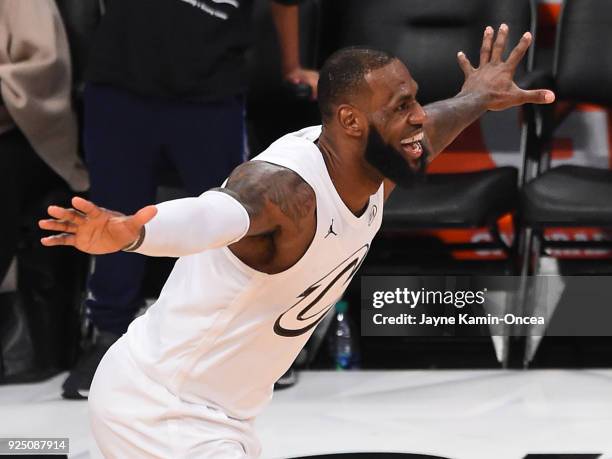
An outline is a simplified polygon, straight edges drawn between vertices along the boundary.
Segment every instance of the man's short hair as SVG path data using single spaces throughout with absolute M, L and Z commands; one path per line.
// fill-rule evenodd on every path
M 336 51 L 325 61 L 319 73 L 318 92 L 318 103 L 323 122 L 330 120 L 333 116 L 335 107 L 342 103 L 346 103 L 350 101 L 351 96 L 355 95 L 364 88 L 366 74 L 372 71 L 383 67 L 391 63 L 396 57 L 386 52 L 362 47 L 349 47 Z

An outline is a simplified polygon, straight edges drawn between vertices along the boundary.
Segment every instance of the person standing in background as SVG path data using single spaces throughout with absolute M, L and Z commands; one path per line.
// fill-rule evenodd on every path
M 246 159 L 245 112 L 244 95 L 247 85 L 245 55 L 250 41 L 253 0 L 107 0 L 105 14 L 97 31 L 89 57 L 84 98 L 84 138 L 86 157 L 92 178 L 91 199 L 103 206 L 130 214 L 155 199 L 157 183 L 156 172 L 162 159 L 169 160 L 175 167 L 188 193 L 195 196 L 221 183 L 231 170 Z M 145 258 L 134 254 L 121 252 L 96 257 L 88 281 L 87 312 L 95 331 L 95 343 L 74 368 L 63 386 L 63 397 L 76 399 L 86 398 L 97 365 L 108 348 L 124 332 L 143 303 L 140 291 L 145 268 Z M 269 3 L 279 37 L 284 79 L 292 83 L 308 84 L 316 96 L 317 72 L 303 69 L 299 61 L 298 0 L 274 0 Z
M 88 174 L 78 154 L 78 131 L 76 117 L 72 107 L 71 93 L 72 87 L 70 55 L 66 36 L 57 7 L 52 0 L 0 0 L 0 200 L 3 211 L 3 224 L 0 229 L 0 282 L 4 279 L 17 250 L 19 238 L 19 222 L 27 207 L 53 188 L 69 186 L 74 192 L 83 192 L 89 188 Z

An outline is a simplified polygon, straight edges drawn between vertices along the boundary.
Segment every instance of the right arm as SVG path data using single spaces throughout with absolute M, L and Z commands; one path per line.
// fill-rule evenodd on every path
M 244 163 L 232 173 L 226 187 L 210 190 L 196 198 L 186 198 L 162 203 L 156 206 L 148 206 L 129 216 L 101 208 L 90 202 L 78 197 L 72 198 L 73 210 L 50 205 L 48 212 L 54 219 L 40 220 L 39 227 L 62 233 L 44 238 L 40 241 L 46 246 L 71 245 L 82 251 L 92 254 L 105 254 L 127 249 L 150 256 L 183 256 L 231 244 L 250 236 L 273 235 L 281 231 L 289 233 L 301 231 L 303 219 L 314 214 L 315 203 L 314 192 L 299 176 L 290 170 L 263 162 Z

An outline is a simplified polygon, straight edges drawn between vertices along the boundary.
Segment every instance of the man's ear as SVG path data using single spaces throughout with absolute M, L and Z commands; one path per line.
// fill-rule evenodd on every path
M 337 107 L 337 113 L 338 123 L 347 134 L 354 137 L 359 137 L 364 135 L 367 125 L 365 118 L 361 112 L 354 106 L 347 104 L 343 104 Z

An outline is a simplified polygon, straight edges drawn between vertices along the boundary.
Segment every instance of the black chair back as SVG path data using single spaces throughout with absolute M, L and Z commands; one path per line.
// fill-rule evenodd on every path
M 567 0 L 564 5 L 559 28 L 561 32 L 557 39 L 557 48 L 555 66 L 556 89 L 558 98 L 570 100 L 577 102 L 588 102 L 603 105 L 612 105 L 612 53 L 609 49 L 612 45 L 612 27 L 610 27 L 612 15 L 612 3 L 608 0 Z
M 477 65 L 484 26 L 489 25 L 496 27 L 504 21 L 510 28 L 509 43 L 515 43 L 526 30 L 533 31 L 534 5 L 532 1 L 506 0 L 358 0 L 326 0 L 322 2 L 321 49 L 320 56 L 321 62 L 336 50 L 348 46 L 371 46 L 391 53 L 401 59 L 408 67 L 413 77 L 420 85 L 418 100 L 424 104 L 453 96 L 460 90 L 463 80 L 463 75 L 456 62 L 456 53 L 461 50 Z

